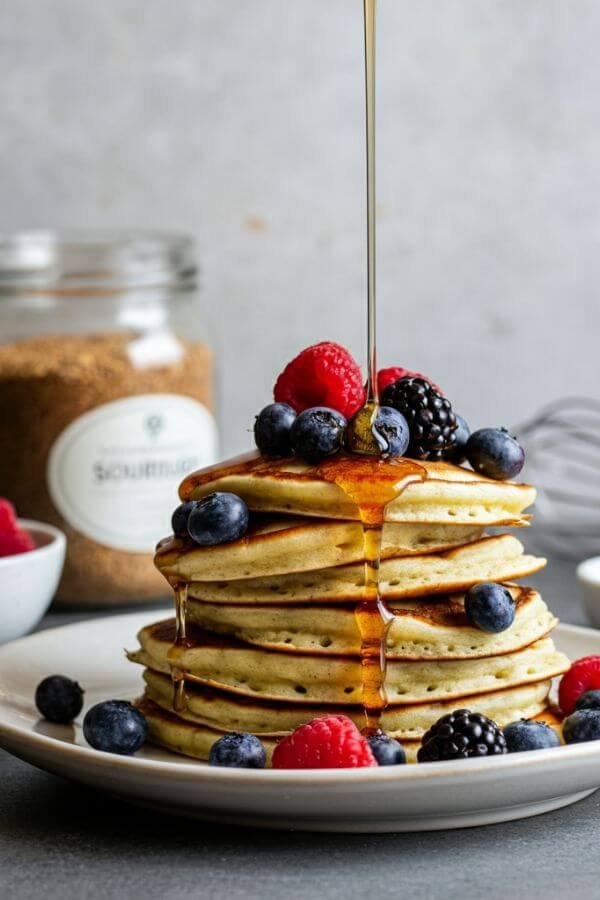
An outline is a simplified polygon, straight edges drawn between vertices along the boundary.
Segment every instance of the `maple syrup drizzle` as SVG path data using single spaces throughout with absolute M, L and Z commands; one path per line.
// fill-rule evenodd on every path
M 176 712 L 184 711 L 187 706 L 187 700 L 185 688 L 185 674 L 178 664 L 181 652 L 187 645 L 187 632 L 186 619 L 188 592 L 188 584 L 176 581 L 173 585 L 175 596 L 175 620 L 176 624 L 174 644 L 170 648 L 168 652 L 168 658 L 170 665 L 173 684 L 173 707 Z

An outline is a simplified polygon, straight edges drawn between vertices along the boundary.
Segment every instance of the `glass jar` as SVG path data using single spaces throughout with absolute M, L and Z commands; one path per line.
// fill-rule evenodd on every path
M 59 605 L 98 606 L 150 601 L 167 594 L 166 586 L 151 563 L 155 542 L 170 531 L 170 516 L 177 502 L 177 486 L 187 472 L 216 461 L 217 433 L 213 412 L 213 360 L 199 313 L 194 245 L 190 238 L 159 233 L 75 234 L 28 232 L 0 239 L 0 495 L 15 502 L 19 516 L 51 522 L 66 531 L 68 542 L 66 566 L 57 597 Z

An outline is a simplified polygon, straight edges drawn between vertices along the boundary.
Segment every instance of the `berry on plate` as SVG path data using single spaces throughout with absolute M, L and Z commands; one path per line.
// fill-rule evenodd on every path
M 363 405 L 365 401 L 364 379 L 360 368 L 349 352 L 341 345 L 331 342 L 322 342 L 305 349 L 288 364 L 278 378 L 274 390 L 274 399 L 278 402 L 288 404 L 298 413 L 312 407 L 323 406 L 336 410 L 346 418 L 352 417 Z
M 296 454 L 309 463 L 317 463 L 328 457 L 337 453 L 343 448 L 347 424 L 345 418 L 334 409 L 323 407 L 316 407 L 305 410 L 299 414 L 292 425 L 291 434 L 291 445 Z
M 202 546 L 213 546 L 237 540 L 244 536 L 248 528 L 249 520 L 249 512 L 246 503 L 235 494 L 228 492 L 214 492 L 194 502 L 188 517 L 187 527 L 189 535 L 194 542 Z
M 517 476 L 522 470 L 525 460 L 525 452 L 515 437 L 511 436 L 505 428 L 484 428 L 472 433 L 468 440 L 466 447 L 466 454 L 469 461 L 474 470 L 483 476 L 497 480 L 508 480 Z
M 38 710 L 43 717 L 51 722 L 59 724 L 70 724 L 82 710 L 84 692 L 78 683 L 62 675 L 52 675 L 43 679 L 37 687 L 35 694 L 35 703 Z
M 582 694 L 578 699 L 575 705 L 575 710 L 592 709 L 600 710 L 600 690 L 590 690 Z
M 145 742 L 147 734 L 147 724 L 145 718 L 141 712 L 129 702 L 120 700 L 108 700 L 95 705 L 86 713 L 83 723 L 83 731 L 85 739 L 93 748 L 101 751 L 123 755 L 130 755 L 136 752 Z
M 560 746 L 560 740 L 555 730 L 545 723 L 540 721 L 522 719 L 511 723 L 503 729 L 509 753 L 550 748 Z
M 467 709 L 460 709 L 439 719 L 425 734 L 417 757 L 419 763 L 461 759 L 502 754 L 507 753 L 507 744 L 501 728 L 494 722 L 482 714 L 474 713 Z
M 570 744 L 591 741 L 600 740 L 600 710 L 592 709 L 582 709 L 574 712 L 563 721 L 563 736 L 566 744 Z
M 403 747 L 399 742 L 383 732 L 380 731 L 368 738 L 368 743 L 379 766 L 401 765 L 406 763 L 406 755 Z
M 366 738 L 362 736 L 355 724 L 344 715 L 332 715 L 317 718 L 301 726 L 280 741 L 274 750 L 272 764 L 273 768 L 284 769 L 373 767 L 379 765 Z
M 214 766 L 263 769 L 266 764 L 266 751 L 260 740 L 254 734 L 233 732 L 225 735 L 217 740 L 211 747 L 209 758 L 209 764 Z
M 380 394 L 390 385 L 403 378 L 418 378 L 428 382 L 438 393 L 443 394 L 441 388 L 427 376 L 420 373 L 409 370 L 402 367 L 390 367 L 379 370 L 378 375 L 378 389 Z
M 394 408 L 407 419 L 410 431 L 410 441 L 407 452 L 408 457 L 426 460 L 440 460 L 454 448 L 457 421 L 450 402 L 424 379 L 416 378 L 403 378 L 387 386 L 380 396 L 382 405 Z
M 296 417 L 296 411 L 287 403 L 274 403 L 265 407 L 256 418 L 254 429 L 255 442 L 258 448 L 263 455 L 277 458 L 289 456 L 291 452 L 290 431 Z
M 0 557 L 12 556 L 31 551 L 35 548 L 35 544 L 31 535 L 20 526 L 17 518 L 15 509 L 12 503 L 6 499 L 0 498 Z
M 600 655 L 591 655 L 580 659 L 574 662 L 562 678 L 559 687 L 559 705 L 564 715 L 571 715 L 581 695 L 595 689 L 600 689 Z
M 471 587 L 466 593 L 464 604 L 466 617 L 472 625 L 481 630 L 490 633 L 499 633 L 508 629 L 514 623 L 516 604 L 507 588 L 497 583 L 482 583 Z

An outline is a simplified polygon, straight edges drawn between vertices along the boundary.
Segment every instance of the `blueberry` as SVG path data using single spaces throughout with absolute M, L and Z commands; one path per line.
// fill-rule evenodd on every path
M 600 740 L 600 710 L 594 709 L 581 709 L 576 711 L 566 718 L 563 723 L 563 735 L 564 739 L 567 744 L 598 740 Z
M 444 458 L 457 465 L 465 461 L 466 457 L 466 451 L 467 443 L 471 434 L 469 426 L 465 419 L 461 416 L 457 414 L 455 416 L 457 424 L 457 428 L 454 433 L 454 443 L 450 450 L 445 453 Z
M 522 751 L 543 749 L 560 746 L 560 740 L 555 730 L 543 722 L 523 719 L 511 723 L 504 728 L 504 733 L 509 753 Z
M 198 544 L 202 546 L 212 546 L 237 540 L 244 536 L 248 528 L 249 518 L 249 512 L 246 503 L 238 496 L 229 492 L 214 492 L 195 502 L 188 520 L 188 534 Z
M 291 442 L 293 450 L 309 463 L 317 463 L 341 450 L 344 443 L 345 432 L 347 425 L 346 419 L 336 410 L 326 407 L 314 407 L 306 410 L 298 415 L 291 429 Z
M 375 758 L 380 766 L 400 765 L 406 763 L 406 755 L 402 746 L 399 742 L 383 732 L 379 732 L 368 738 L 368 742 Z
M 263 455 L 271 457 L 285 457 L 291 455 L 291 447 L 290 436 L 291 428 L 296 418 L 296 412 L 291 406 L 285 403 L 274 403 L 265 407 L 256 418 L 254 429 L 255 442 L 258 448 Z
M 188 522 L 190 514 L 195 505 L 195 501 L 190 501 L 180 504 L 174 511 L 171 521 L 173 533 L 180 538 L 188 538 Z
M 142 745 L 146 739 L 147 733 L 147 723 L 141 712 L 129 702 L 120 700 L 110 700 L 96 704 L 86 713 L 83 724 L 83 731 L 85 739 L 94 748 L 105 752 L 123 755 L 130 755 L 136 752 Z
M 264 746 L 255 735 L 247 733 L 229 733 L 217 740 L 211 747 L 209 758 L 209 764 L 213 766 L 250 768 L 263 769 L 266 764 L 266 754 Z
M 575 710 L 591 709 L 600 710 L 600 690 L 589 690 L 580 696 L 575 705 Z
M 380 407 L 372 424 L 371 429 L 382 455 L 390 457 L 401 457 L 406 453 L 410 440 L 410 433 L 407 420 L 402 414 L 391 407 Z
M 471 587 L 465 596 L 464 606 L 466 615 L 470 623 L 481 630 L 491 633 L 497 633 L 507 630 L 513 623 L 515 615 L 515 603 L 510 593 L 504 586 L 494 583 L 483 583 Z
M 70 724 L 82 710 L 84 692 L 78 683 L 62 675 L 51 675 L 42 680 L 35 691 L 35 704 L 41 715 L 49 721 L 59 724 Z
M 485 428 L 472 433 L 467 442 L 466 451 L 467 457 L 474 470 L 487 477 L 498 480 L 506 480 L 516 477 L 522 470 L 525 459 L 525 454 L 523 449 L 515 438 L 510 435 L 506 429 Z

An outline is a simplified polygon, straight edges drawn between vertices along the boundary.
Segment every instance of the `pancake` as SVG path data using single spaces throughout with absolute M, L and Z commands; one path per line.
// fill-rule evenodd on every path
M 452 659 L 484 657 L 513 652 L 542 638 L 557 624 L 557 620 L 549 611 L 539 594 L 531 589 L 508 586 L 516 602 L 515 621 L 509 629 L 497 634 L 486 633 L 470 625 L 464 612 L 464 594 L 414 601 L 393 601 L 389 608 L 395 617 L 388 631 L 386 655 L 390 659 Z M 354 604 L 277 606 L 269 605 L 236 605 L 214 604 L 189 599 L 186 620 L 217 634 L 232 636 L 249 643 L 286 652 L 305 652 L 323 655 L 360 655 L 360 635 L 356 622 Z
M 155 563 L 165 576 L 197 581 L 234 580 L 251 577 L 263 577 L 332 567 L 362 561 L 364 557 L 363 527 L 358 522 L 286 517 L 279 515 L 259 515 L 254 518 L 247 534 L 241 540 L 212 547 L 203 547 L 170 537 L 158 545 Z M 482 538 L 483 528 L 471 525 L 431 525 L 426 523 L 402 524 L 388 523 L 383 529 L 382 558 L 446 551 Z
M 467 589 L 474 584 L 485 581 L 510 581 L 529 575 L 544 567 L 546 560 L 524 554 L 523 545 L 513 535 L 501 535 L 482 539 L 444 553 L 402 557 L 383 560 L 380 569 L 380 593 L 386 600 L 448 593 Z M 189 587 L 190 597 L 214 603 L 283 605 L 322 600 L 329 602 L 361 601 L 364 583 L 364 570 L 362 564 L 351 564 L 308 573 L 295 573 L 248 579 L 192 582 Z
M 212 744 L 223 734 L 206 726 L 191 722 L 179 717 L 146 698 L 137 703 L 148 723 L 149 740 L 155 744 L 176 753 L 201 760 L 207 760 Z M 547 722 L 560 733 L 560 724 L 551 707 L 549 707 L 533 717 Z M 403 744 L 408 763 L 415 763 L 420 741 L 412 741 L 404 740 Z M 278 739 L 265 737 L 261 739 L 265 747 L 267 755 L 267 764 L 269 764 Z M 479 710 L 478 704 L 473 711 Z
M 187 477 L 179 488 L 182 501 L 198 499 L 216 490 L 230 491 L 241 496 L 253 511 L 277 512 L 337 519 L 360 519 L 358 507 L 338 485 L 325 478 L 318 466 L 312 466 L 297 459 L 267 460 L 257 454 L 251 454 L 197 472 Z M 528 522 L 524 512 L 535 500 L 535 489 L 529 485 L 490 480 L 468 469 L 441 462 L 419 462 L 427 477 L 425 481 L 410 484 L 386 507 L 386 522 L 423 522 L 431 524 L 502 525 L 522 525 Z M 382 460 L 365 480 L 393 481 L 395 461 Z M 351 457 L 354 470 L 360 472 L 360 458 Z M 343 463 L 344 457 L 335 458 Z
M 352 705 L 360 702 L 362 681 L 360 658 L 284 653 L 256 647 L 231 638 L 219 637 L 190 625 L 186 644 L 176 648 L 177 667 L 189 679 L 243 695 L 305 703 Z M 570 666 L 567 658 L 556 650 L 551 639 L 545 638 L 521 650 L 500 656 L 462 660 L 390 661 L 387 668 L 386 687 L 389 702 L 407 704 L 448 700 L 549 679 L 565 671 Z M 142 628 L 138 637 L 142 649 L 129 654 L 130 660 L 165 674 L 170 674 L 169 651 L 173 644 L 175 633 L 174 619 Z
M 188 683 L 186 687 L 186 710 L 176 713 L 179 717 L 221 732 L 236 731 L 252 732 L 261 736 L 277 736 L 291 731 L 313 718 L 324 714 L 322 707 L 248 698 L 194 684 Z M 461 699 L 461 705 L 470 708 L 474 707 L 501 725 L 521 718 L 530 718 L 541 712 L 546 706 L 551 681 L 542 681 L 532 684 Z M 439 718 L 456 708 L 455 701 L 412 705 L 394 705 L 387 708 L 382 715 L 382 729 L 403 741 L 419 739 Z M 146 669 L 144 675 L 146 686 L 145 696 L 172 713 L 173 684 L 169 676 Z M 344 714 L 353 719 L 360 729 L 366 723 L 361 707 L 330 706 L 326 714 Z

